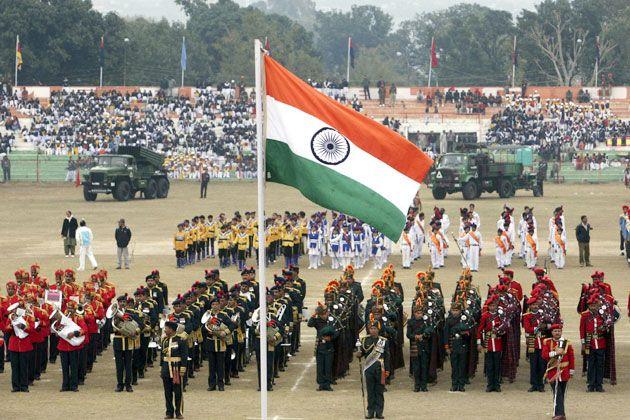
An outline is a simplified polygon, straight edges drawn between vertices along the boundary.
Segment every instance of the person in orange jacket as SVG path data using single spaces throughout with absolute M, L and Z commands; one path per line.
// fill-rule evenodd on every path
M 30 334 L 34 331 L 35 319 L 30 312 L 26 311 L 24 300 L 20 298 L 19 300 L 7 308 L 7 315 L 3 325 L 5 334 L 9 335 L 8 348 L 10 354 L 12 374 L 12 392 L 29 392 L 28 373 L 28 367 L 29 359 L 32 357 L 33 347 Z

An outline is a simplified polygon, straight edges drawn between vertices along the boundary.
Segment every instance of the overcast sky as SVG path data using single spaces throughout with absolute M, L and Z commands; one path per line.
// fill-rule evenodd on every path
M 318 8 L 326 10 L 333 8 L 348 10 L 352 4 L 370 4 L 379 6 L 395 17 L 396 21 L 401 21 L 417 13 L 441 9 L 460 3 L 475 3 L 494 8 L 506 10 L 516 14 L 523 8 L 531 9 L 541 0 L 478 0 L 474 1 L 446 0 L 437 1 L 431 0 L 314 0 Z M 122 16 L 142 16 L 160 19 L 164 17 L 170 20 L 183 20 L 183 15 L 180 9 L 173 0 L 93 0 L 94 7 L 101 12 L 113 11 Z M 256 1 L 254 0 L 235 0 L 241 5 L 246 6 Z

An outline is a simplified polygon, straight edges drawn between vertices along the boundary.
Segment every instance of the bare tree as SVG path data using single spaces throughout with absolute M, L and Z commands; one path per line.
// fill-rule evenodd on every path
M 570 29 L 570 21 L 562 17 L 559 11 L 554 11 L 550 19 L 543 23 L 537 23 L 533 25 L 527 33 L 528 36 L 543 53 L 546 58 L 551 62 L 554 72 L 550 74 L 539 60 L 535 60 L 536 64 L 542 73 L 543 73 L 552 80 L 556 81 L 558 85 L 570 86 L 573 80 L 578 75 L 578 64 L 584 52 L 585 40 L 588 34 L 587 30 L 580 28 Z
M 596 71 L 597 69 L 599 74 L 603 74 L 607 72 L 613 68 L 615 64 L 614 60 L 608 58 L 617 46 L 612 40 L 606 39 L 605 36 L 600 36 L 599 43 L 599 53 L 600 57 L 599 62 L 599 66 L 598 70 L 594 65 L 592 74 L 588 84 L 591 86 L 595 86 L 597 76 Z M 602 34 L 606 33 L 606 29 L 602 27 Z

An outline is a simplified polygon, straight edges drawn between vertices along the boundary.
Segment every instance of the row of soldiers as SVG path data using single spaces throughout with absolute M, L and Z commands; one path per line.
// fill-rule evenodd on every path
M 190 379 L 194 378 L 203 366 L 204 361 L 208 361 L 208 391 L 224 391 L 226 386 L 231 385 L 231 379 L 236 379 L 249 363 L 253 352 L 256 356 L 259 385 L 272 392 L 275 381 L 286 368 L 290 357 L 298 352 L 300 347 L 300 328 L 306 284 L 300 277 L 297 265 L 282 271 L 282 276 L 274 276 L 274 286 L 268 289 L 264 296 L 260 297 L 254 267 L 246 268 L 241 271 L 241 281 L 228 288 L 227 283 L 221 278 L 219 269 L 205 271 L 204 281 L 193 282 L 190 290 L 178 295 L 172 303 L 172 311 L 165 316 L 164 327 L 168 323 L 175 328 L 161 340 L 163 366 L 168 365 L 168 369 L 163 369 L 162 374 L 167 401 L 166 406 L 167 416 L 182 415 L 182 395 Z M 260 384 L 260 370 L 261 350 L 259 344 L 260 328 L 266 328 L 267 336 L 267 360 L 267 384 Z M 180 347 L 186 347 L 186 357 L 173 355 L 173 341 Z M 267 319 L 259 319 L 259 305 L 266 301 Z
M 187 220 L 177 225 L 177 230 L 173 237 L 173 248 L 176 254 L 177 267 L 181 268 L 208 258 L 214 258 L 218 256 L 220 268 L 226 268 L 232 265 L 237 266 L 239 270 L 243 270 L 246 266 L 248 258 L 258 255 L 258 224 L 255 212 L 245 212 L 243 217 L 238 211 L 229 221 L 222 212 L 215 221 L 213 215 L 193 217 L 192 221 Z M 286 212 L 282 215 L 275 213 L 265 221 L 265 242 L 267 263 L 272 264 L 279 258 L 284 257 L 284 266 L 288 269 L 290 265 L 298 265 L 299 257 L 307 252 L 308 221 L 305 212 L 295 213 Z
M 78 284 L 74 270 L 70 269 L 55 271 L 53 283 L 41 274 L 39 264 L 33 264 L 28 271 L 20 269 L 14 273 L 15 279 L 6 283 L 6 296 L 0 296 L 0 373 L 4 371 L 5 352 L 11 364 L 12 376 L 12 392 L 29 392 L 29 388 L 45 374 L 49 364 L 55 364 L 59 356 L 61 360 L 62 380 L 61 391 L 78 391 L 97 358 L 110 343 L 111 324 L 105 321 L 105 308 L 115 296 L 115 286 L 107 280 L 107 271 L 103 270 L 91 275 L 89 281 Z

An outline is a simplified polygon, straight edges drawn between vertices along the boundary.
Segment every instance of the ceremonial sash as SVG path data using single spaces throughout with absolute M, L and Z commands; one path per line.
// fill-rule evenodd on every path
M 375 363 L 378 361 L 384 352 L 385 348 L 386 339 L 381 337 L 380 337 L 370 353 L 367 355 L 363 369 L 363 374 Z
M 411 242 L 407 234 L 405 233 L 403 233 L 403 240 L 408 244 L 406 245 L 411 246 Z
M 504 254 L 506 252 L 506 248 L 505 245 L 501 239 L 501 238 L 502 237 L 498 236 L 494 238 L 496 243 L 499 247 Z
M 478 238 L 474 233 L 474 232 L 470 231 L 472 232 L 469 232 L 469 235 L 474 239 L 477 244 L 481 243 L 480 242 Z
M 431 240 L 436 247 L 438 251 L 438 253 L 441 253 L 441 247 L 440 242 L 437 238 L 436 235 L 431 235 Z
M 443 241 L 445 245 L 445 248 L 449 246 L 447 246 L 447 241 L 442 232 L 440 231 L 438 231 L 438 233 L 442 238 Z
M 564 254 L 566 255 L 566 246 L 560 235 L 556 232 L 555 235 L 555 240 L 561 248 L 562 249 Z
M 538 257 L 537 256 L 537 248 L 536 243 L 530 234 L 529 233 L 526 237 L 527 241 L 533 250 L 534 252 L 534 256 Z

